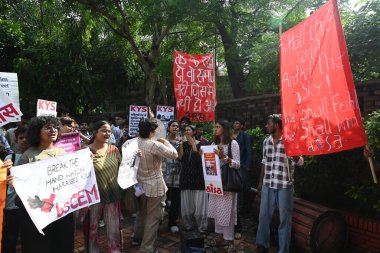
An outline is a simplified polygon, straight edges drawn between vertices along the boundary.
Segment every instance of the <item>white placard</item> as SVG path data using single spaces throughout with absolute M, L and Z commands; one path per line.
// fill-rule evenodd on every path
M 8 123 L 13 122 L 17 122 L 21 121 L 21 116 L 23 115 L 19 109 L 10 99 L 4 92 L 0 90 L 0 126 L 2 126 Z
M 17 73 L 0 72 L 0 87 L 3 92 L 7 95 L 15 106 L 17 108 L 20 110 L 19 98 L 19 94 L 18 81 Z
M 202 152 L 202 160 L 203 172 L 205 183 L 205 188 L 207 193 L 218 195 L 223 195 L 223 189 L 221 175 L 220 163 L 219 158 L 214 152 L 214 150 L 218 148 L 215 144 L 211 146 L 201 146 Z
M 35 116 L 52 116 L 56 117 L 57 115 L 57 110 L 56 112 L 57 107 L 57 103 L 58 102 L 39 99 L 38 98 L 37 105 L 37 115 Z
M 136 137 L 138 133 L 138 125 L 141 118 L 147 118 L 148 116 L 148 107 L 146 106 L 142 106 L 130 105 L 130 109 L 129 126 L 129 135 L 133 137 Z
M 138 137 L 133 139 L 128 140 L 123 144 L 122 149 L 122 161 L 120 167 L 119 166 L 118 178 L 117 180 L 119 185 L 122 189 L 126 189 L 133 185 L 137 183 L 137 172 L 140 160 L 140 157 L 136 155 L 138 150 Z
M 14 186 L 18 195 L 39 232 L 43 234 L 42 229 L 54 221 L 67 215 L 72 212 L 80 209 L 100 202 L 100 198 L 90 150 L 87 148 L 75 152 L 39 161 L 18 166 L 11 168 L 11 174 L 15 176 Z
M 156 118 L 162 122 L 164 125 L 166 130 L 167 126 L 168 128 L 168 123 L 172 120 L 174 120 L 174 107 L 170 106 L 165 106 L 157 105 L 157 114 Z

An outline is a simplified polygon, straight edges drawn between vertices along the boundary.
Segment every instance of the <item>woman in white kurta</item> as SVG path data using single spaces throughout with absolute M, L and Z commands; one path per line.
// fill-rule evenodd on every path
M 237 219 L 237 214 L 236 210 L 237 206 L 237 194 L 233 192 L 225 192 L 222 196 L 210 194 L 208 209 L 208 217 L 215 219 L 215 232 L 218 234 L 223 235 L 223 239 L 227 241 L 228 250 L 234 250 L 233 242 L 234 238 L 234 229 Z M 214 131 L 215 139 L 213 144 L 218 145 L 218 149 L 214 152 L 219 156 L 221 165 L 229 162 L 231 169 L 239 169 L 240 165 L 240 152 L 238 143 L 234 140 L 232 140 L 230 128 L 230 124 L 225 121 L 216 122 Z M 232 157 L 228 157 L 228 146 L 231 145 L 231 149 Z

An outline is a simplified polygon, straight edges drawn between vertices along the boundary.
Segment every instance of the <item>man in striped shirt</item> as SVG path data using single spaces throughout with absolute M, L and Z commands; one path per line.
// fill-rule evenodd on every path
M 302 157 L 286 157 L 282 136 L 282 125 L 281 114 L 273 114 L 268 117 L 266 128 L 270 136 L 265 139 L 263 145 L 263 157 L 259 182 L 258 189 L 258 194 L 261 194 L 261 199 L 259 219 L 259 223 L 256 240 L 257 248 L 255 253 L 263 253 L 267 252 L 270 245 L 270 225 L 275 207 L 279 207 L 280 225 L 278 230 L 279 246 L 279 253 L 289 253 L 289 249 L 291 237 L 292 218 L 293 208 L 293 177 L 295 165 L 302 166 L 304 161 Z

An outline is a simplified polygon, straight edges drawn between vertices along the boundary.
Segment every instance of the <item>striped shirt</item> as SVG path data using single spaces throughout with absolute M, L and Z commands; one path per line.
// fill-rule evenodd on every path
M 263 156 L 262 163 L 265 168 L 265 172 L 263 180 L 263 184 L 269 187 L 269 188 L 278 189 L 288 188 L 289 186 L 293 185 L 293 180 L 289 181 L 288 171 L 287 166 L 287 159 L 289 159 L 289 164 L 291 176 L 291 179 L 293 179 L 295 162 L 292 157 L 287 157 L 285 153 L 285 148 L 283 143 L 282 136 L 279 140 L 276 146 L 274 145 L 273 136 L 271 135 L 265 139 L 263 143 Z M 298 166 L 302 166 L 304 161 L 301 156 L 297 164 Z
M 121 189 L 117 182 L 118 172 L 121 161 L 121 157 L 119 152 L 117 148 L 113 145 L 109 145 L 105 153 L 101 155 L 95 153 L 93 160 L 96 178 L 98 186 L 100 197 L 101 203 L 105 204 L 115 202 L 120 200 L 121 196 Z
M 137 177 L 138 182 L 141 184 L 144 190 L 147 197 L 155 197 L 164 196 L 167 190 L 167 188 L 163 178 L 162 169 L 162 158 L 177 159 L 178 155 L 177 151 L 166 139 L 164 144 L 157 141 L 152 140 L 143 138 L 138 138 L 138 146 L 141 151 L 141 155 Z

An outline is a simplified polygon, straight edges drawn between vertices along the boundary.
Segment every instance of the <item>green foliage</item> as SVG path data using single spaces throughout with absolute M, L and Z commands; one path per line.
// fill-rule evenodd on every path
M 371 113 L 365 121 L 364 124 L 365 126 L 368 143 L 372 149 L 380 149 L 380 109 L 378 109 L 378 110 Z
M 266 135 L 260 127 L 255 127 L 257 128 L 252 128 L 247 130 L 246 132 L 251 136 L 253 151 L 252 149 L 253 161 L 253 167 L 250 174 L 251 184 L 252 187 L 257 187 L 259 179 L 260 174 L 262 157 L 263 143 L 264 139 L 269 135 Z
M 311 157 L 307 157 L 304 166 L 295 171 L 295 186 L 297 195 L 303 198 L 311 200 L 332 207 L 350 210 L 366 214 L 375 217 L 379 217 L 380 211 L 379 199 L 380 193 L 380 185 L 373 183 L 368 161 L 363 156 L 363 148 L 359 148 L 328 155 L 324 155 Z M 367 138 L 371 146 L 375 148 L 375 153 L 378 153 L 380 145 L 380 109 L 369 115 L 364 124 L 366 129 Z
M 25 36 L 21 28 L 21 25 L 17 22 L 13 22 L 0 17 L 0 71 L 11 71 L 12 67 L 12 62 L 17 53 L 21 50 L 25 43 Z
M 376 79 L 380 77 L 380 61 L 379 57 L 380 53 L 380 0 L 374 0 L 372 1 L 366 1 L 359 10 L 352 10 L 345 25 L 345 31 L 349 56 L 352 70 L 355 81 L 360 82 L 367 80 Z
M 380 202 L 379 198 L 380 194 L 380 184 L 375 185 L 368 177 L 368 181 L 354 184 L 347 190 L 345 194 L 353 199 L 358 201 L 362 201 L 373 206 L 371 207 L 380 214 Z M 379 140 L 380 132 L 380 109 L 370 114 L 364 122 L 369 146 L 374 149 L 375 153 L 378 157 L 380 149 L 380 138 Z M 366 166 L 365 170 L 369 171 L 368 161 L 365 161 Z
M 380 184 L 375 185 L 372 180 L 368 162 L 363 156 L 363 148 L 354 149 L 327 155 L 305 157 L 305 164 L 300 168 L 296 168 L 295 173 L 295 194 L 299 197 L 334 208 L 343 209 L 365 214 L 372 217 L 379 218 L 380 212 Z M 263 140 L 268 136 L 258 127 L 246 131 L 253 139 L 253 169 L 250 176 L 253 188 L 257 186 L 260 172 L 260 167 L 262 158 Z M 365 123 L 368 140 L 374 140 L 374 146 L 379 145 L 380 117 L 380 109 L 369 116 Z

